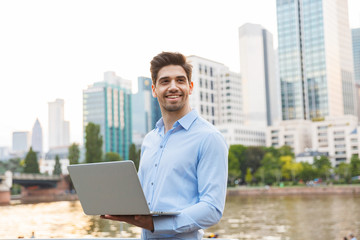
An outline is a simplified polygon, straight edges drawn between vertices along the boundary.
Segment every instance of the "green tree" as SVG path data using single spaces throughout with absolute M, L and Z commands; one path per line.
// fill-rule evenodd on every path
M 290 156 L 294 157 L 294 154 L 290 146 L 285 145 L 281 147 L 278 150 L 279 157 L 282 156 Z
M 314 157 L 314 162 L 313 164 L 317 170 L 318 174 L 319 177 L 326 178 L 328 181 L 330 174 L 332 168 L 331 163 L 328 157 L 324 156 L 319 157 L 318 155 L 318 157 Z
M 351 175 L 352 177 L 357 176 L 359 176 L 360 174 L 360 160 L 358 156 L 359 155 L 353 155 L 351 159 L 350 165 L 351 169 Z
M 268 151 L 264 156 L 262 160 L 261 161 L 261 166 L 256 173 L 257 178 L 261 178 L 263 183 L 271 185 L 273 183 L 277 181 L 276 171 L 274 170 L 278 170 L 281 169 L 281 163 L 278 157 L 275 156 L 276 152 L 274 151 Z
M 24 173 L 39 173 L 39 167 L 37 159 L 37 155 L 36 154 L 32 149 L 32 147 L 30 147 L 30 149 L 28 153 L 26 154 L 25 161 Z
M 245 180 L 245 181 L 248 185 L 251 184 L 253 177 L 251 171 L 251 170 L 252 169 L 248 168 L 246 173 Z
M 122 158 L 118 153 L 114 152 L 107 152 L 105 155 L 104 161 L 106 162 L 113 161 L 121 161 L 122 159 Z
M 85 145 L 86 152 L 85 157 L 85 161 L 88 163 L 100 162 L 102 158 L 102 146 L 103 142 L 102 137 L 100 134 L 100 126 L 91 122 L 87 124 L 85 131 L 86 134 L 85 139 L 86 142 Z
M 71 166 L 73 164 L 77 164 L 79 163 L 80 153 L 79 145 L 75 143 L 73 143 L 70 147 L 69 145 L 68 152 L 68 158 Z
M 335 169 L 335 173 L 339 176 L 339 178 L 344 180 L 345 182 L 349 183 L 351 178 L 351 164 L 349 164 L 342 162 L 344 163 L 340 163 Z
M 247 169 L 250 168 L 254 174 L 261 165 L 261 162 L 265 154 L 265 149 L 261 147 L 255 147 L 251 146 L 251 147 L 246 148 L 244 152 L 244 159 L 240 162 L 240 166 L 242 174 L 244 177 L 247 173 Z
M 254 174 L 257 179 L 261 179 L 261 184 L 265 185 L 264 184 L 266 183 L 265 179 L 267 179 L 265 175 L 265 170 L 264 166 L 260 166 L 262 167 L 259 167 L 255 173 L 256 174 Z
M 232 168 L 236 168 L 237 164 L 240 168 L 240 172 L 239 176 L 243 177 L 243 181 L 245 180 L 244 178 L 246 174 L 246 169 L 247 168 L 243 169 L 243 165 L 244 167 L 246 163 L 244 162 L 246 161 L 245 156 L 245 151 L 247 148 L 246 146 L 240 145 L 231 145 L 229 149 L 229 155 L 231 159 L 231 161 L 238 161 L 238 164 L 234 162 L 231 163 L 231 165 L 229 161 L 229 171 L 231 168 L 231 170 L 230 174 L 235 172 L 232 171 L 235 170 L 235 171 L 237 170 Z
M 21 164 L 21 161 L 23 161 L 19 158 L 12 158 L 6 161 L 0 161 L 0 173 L 5 173 L 5 171 L 9 170 L 14 173 L 15 172 L 19 172 L 17 173 L 23 172 L 24 168 Z
M 313 180 L 317 175 L 317 171 L 313 165 L 307 162 L 301 162 L 300 164 L 302 165 L 302 169 L 299 173 L 299 178 L 306 182 L 307 181 Z
M 142 150 L 138 150 L 137 151 L 136 146 L 133 142 L 130 146 L 129 151 L 129 159 L 133 161 L 137 170 L 138 170 L 140 161 L 140 151 Z
M 292 156 L 281 156 L 280 159 L 281 163 L 282 161 L 282 166 L 281 171 L 282 169 L 282 175 L 285 179 L 290 180 L 290 177 L 292 181 L 295 182 L 296 179 L 295 179 L 297 175 L 301 172 L 302 168 L 302 164 L 300 163 L 296 163 L 293 158 Z
M 59 157 L 57 154 L 55 157 L 55 163 L 53 173 L 53 175 L 60 175 L 62 174 L 61 165 L 59 158 Z
M 229 152 L 228 157 L 228 170 L 229 178 L 232 182 L 235 179 L 240 177 L 241 175 L 240 163 L 233 152 Z

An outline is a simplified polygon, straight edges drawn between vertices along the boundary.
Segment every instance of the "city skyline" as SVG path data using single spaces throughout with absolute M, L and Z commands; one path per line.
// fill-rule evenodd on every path
M 94 82 L 101 81 L 103 73 L 107 71 L 115 71 L 121 77 L 132 80 L 135 86 L 138 76 L 149 76 L 149 62 L 153 56 L 162 51 L 179 51 L 187 55 L 196 55 L 220 62 L 229 67 L 232 71 L 239 72 L 238 28 L 247 22 L 261 25 L 274 35 L 274 47 L 277 48 L 276 13 L 276 1 L 230 1 L 225 3 L 218 1 L 199 1 L 195 3 L 186 1 L 175 9 L 166 1 L 122 3 L 111 1 L 105 3 L 95 2 L 74 2 L 66 1 L 49 3 L 45 1 L 23 2 L 23 8 L 18 8 L 18 4 L 7 2 L 0 2 L 0 25 L 5 37 L 1 41 L 1 67 L 0 76 L 3 85 L 0 89 L 0 99 L 2 112 L 6 117 L 0 121 L 0 146 L 11 146 L 11 137 L 13 131 L 30 131 L 34 120 L 38 117 L 44 130 L 44 139 L 48 139 L 47 103 L 57 98 L 65 99 L 65 119 L 70 120 L 71 130 L 70 142 L 82 143 L 82 90 Z M 349 0 L 350 28 L 360 27 L 360 3 L 355 0 Z M 48 143 L 44 142 L 44 150 L 48 149 Z

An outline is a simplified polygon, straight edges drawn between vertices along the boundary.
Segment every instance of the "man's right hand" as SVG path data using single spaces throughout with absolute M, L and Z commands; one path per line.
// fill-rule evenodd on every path
M 102 215 L 100 216 L 102 219 L 106 219 L 110 220 L 127 222 L 128 223 L 151 231 L 154 231 L 153 219 L 151 215 Z

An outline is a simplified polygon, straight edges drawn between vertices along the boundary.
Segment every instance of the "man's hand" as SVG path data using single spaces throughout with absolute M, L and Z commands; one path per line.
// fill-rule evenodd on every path
M 146 229 L 151 231 L 155 231 L 154 230 L 153 220 L 151 215 L 101 215 L 100 217 L 104 219 L 127 222 L 127 223 Z

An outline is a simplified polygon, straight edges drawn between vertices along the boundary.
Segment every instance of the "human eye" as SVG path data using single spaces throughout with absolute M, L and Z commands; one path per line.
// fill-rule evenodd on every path
M 163 85 L 168 83 L 169 81 L 169 79 L 163 78 L 165 79 L 160 79 L 159 83 Z
M 176 80 L 180 83 L 182 83 L 186 82 L 186 79 L 185 78 L 179 78 Z

